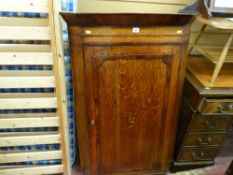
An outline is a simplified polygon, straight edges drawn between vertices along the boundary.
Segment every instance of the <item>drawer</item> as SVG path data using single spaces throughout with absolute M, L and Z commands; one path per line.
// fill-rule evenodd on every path
M 216 133 L 191 133 L 187 134 L 184 145 L 185 146 L 189 147 L 194 146 L 192 147 L 199 146 L 218 146 L 222 144 L 224 140 L 226 132 L 218 132 Z
M 217 131 L 215 130 L 223 131 L 227 131 L 230 126 L 232 122 L 232 117 L 230 116 L 217 116 L 203 115 L 195 114 L 192 119 L 191 125 L 190 127 L 190 131 Z
M 198 110 L 202 113 L 214 113 L 229 114 L 233 114 L 233 99 L 213 99 L 203 98 L 201 102 Z
M 178 161 L 207 161 L 214 160 L 214 159 L 218 153 L 219 149 L 219 147 L 206 147 L 204 148 L 184 148 L 181 153 L 179 157 Z

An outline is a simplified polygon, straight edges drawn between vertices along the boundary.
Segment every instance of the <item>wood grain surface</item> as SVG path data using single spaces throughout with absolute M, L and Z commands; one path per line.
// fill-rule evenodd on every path
M 114 15 L 108 14 L 94 15 L 63 14 L 69 26 L 69 29 L 74 82 L 79 147 L 82 172 L 87 175 L 102 175 L 106 174 L 119 175 L 123 174 L 127 175 L 140 174 L 162 174 L 168 171 L 173 159 L 172 157 L 179 105 L 185 72 L 186 58 L 186 53 L 190 29 L 190 25 L 187 25 L 192 18 L 191 16 L 173 15 L 141 15 L 140 20 L 136 19 L 137 15 L 118 14 Z M 136 33 L 132 25 L 138 26 Z M 164 22 L 158 19 L 164 17 Z

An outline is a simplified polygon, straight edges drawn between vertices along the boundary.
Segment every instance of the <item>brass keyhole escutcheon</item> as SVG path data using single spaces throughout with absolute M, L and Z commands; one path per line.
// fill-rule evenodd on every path
M 91 121 L 91 125 L 95 125 L 95 120 L 93 118 Z

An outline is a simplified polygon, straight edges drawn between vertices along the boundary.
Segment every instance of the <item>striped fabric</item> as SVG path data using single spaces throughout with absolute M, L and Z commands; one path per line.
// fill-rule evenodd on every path
M 68 107 L 69 127 L 70 146 L 70 149 L 71 153 L 70 153 L 72 162 L 73 164 L 75 160 L 76 150 L 75 130 L 74 115 L 74 107 L 73 98 L 72 79 L 71 72 L 70 59 L 70 55 L 68 41 L 68 35 L 66 27 L 64 25 L 64 42 L 65 54 L 66 72 L 66 80 L 67 84 L 66 85 L 67 89 Z M 77 0 L 62 0 L 62 10 L 65 11 L 76 12 L 77 8 Z
M 70 59 L 68 41 L 68 36 L 67 31 L 65 26 L 64 28 L 64 40 L 66 71 L 67 96 L 68 106 L 67 105 L 68 110 L 69 126 L 70 150 L 71 159 L 72 163 L 74 163 L 76 152 L 75 147 L 76 149 L 75 142 L 75 134 L 74 113 L 73 96 L 72 83 L 70 63 Z M 0 151 L 23 150 L 40 150 L 59 149 L 59 145 L 38 145 L 36 146 L 31 146 L 9 147 L 0 147 Z M 41 93 L 52 92 L 55 90 L 53 89 L 3 89 L 2 90 L 0 86 L 0 93 L 34 93 L 39 92 Z M 51 70 L 50 66 L 0 66 L 0 71 L 5 70 Z M 36 17 L 41 18 L 46 17 L 46 14 L 25 13 L 7 12 L 0 12 L 0 16 L 17 16 Z M 76 11 L 76 0 L 61 0 L 62 6 L 62 11 L 69 11 L 73 12 Z M 56 112 L 52 110 L 47 111 L 35 110 L 21 110 L 13 111 L 3 110 L 5 111 L 0 111 L 0 113 L 4 114 L 9 113 L 24 113 L 31 112 L 35 113 L 44 112 Z M 60 160 L 55 160 L 51 161 L 39 161 L 33 162 L 17 163 L 17 165 L 21 165 L 21 164 L 25 165 L 42 164 L 55 164 L 60 163 Z M 55 131 L 59 128 L 35 128 L 29 130 L 35 132 L 38 131 Z M 28 132 L 28 129 L 11 129 L 5 130 L 1 129 L 0 132 Z M 0 41 L 0 43 L 6 42 L 9 43 L 15 43 L 15 41 Z M 27 43 L 31 43 L 31 42 L 25 42 Z M 21 43 L 26 43 L 24 42 L 20 42 Z

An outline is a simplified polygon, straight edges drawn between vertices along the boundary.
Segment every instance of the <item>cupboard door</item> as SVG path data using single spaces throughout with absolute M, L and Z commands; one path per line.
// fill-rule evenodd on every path
M 90 132 L 92 155 L 92 165 L 95 170 L 94 174 L 119 174 L 127 172 L 141 172 L 145 173 L 166 171 L 168 167 L 172 147 L 171 143 L 174 125 L 173 121 L 174 115 L 176 91 L 176 86 L 179 63 L 179 49 L 172 49 L 172 47 L 168 47 L 169 52 L 165 54 L 163 47 L 153 46 L 153 52 L 133 51 L 129 48 L 120 48 L 128 54 L 113 52 L 104 47 L 98 52 L 86 50 L 85 62 L 89 100 Z

